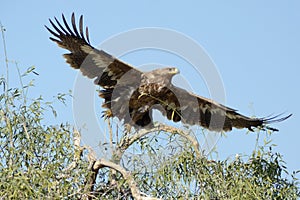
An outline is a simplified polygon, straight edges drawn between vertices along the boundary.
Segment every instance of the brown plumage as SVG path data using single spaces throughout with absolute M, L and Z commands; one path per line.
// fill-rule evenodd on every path
M 267 118 L 251 118 L 240 114 L 235 110 L 220 104 L 214 101 L 191 93 L 185 90 L 171 84 L 172 77 L 180 72 L 175 68 L 169 68 L 159 69 L 148 72 L 142 72 L 135 68 L 117 59 L 103 51 L 95 48 L 90 45 L 88 29 L 83 30 L 83 17 L 81 16 L 79 22 L 79 32 L 76 26 L 74 12 L 71 19 L 71 28 L 62 14 L 63 25 L 55 18 L 56 24 L 50 20 L 50 22 L 54 29 L 52 30 L 46 26 L 48 30 L 54 37 L 49 38 L 61 47 L 70 51 L 70 53 L 64 55 L 66 62 L 70 64 L 73 68 L 78 69 L 87 77 L 94 79 L 96 84 L 102 87 L 99 96 L 104 99 L 103 107 L 107 110 L 103 112 L 105 117 L 116 117 L 125 123 L 137 127 L 146 127 L 152 125 L 152 110 L 157 109 L 170 120 L 177 122 L 181 121 L 183 124 L 198 125 L 213 131 L 230 131 L 233 127 L 238 128 L 246 128 L 253 132 L 253 128 L 259 128 L 277 131 L 277 129 L 269 127 L 268 124 L 283 121 L 292 115 L 280 118 L 278 116 Z

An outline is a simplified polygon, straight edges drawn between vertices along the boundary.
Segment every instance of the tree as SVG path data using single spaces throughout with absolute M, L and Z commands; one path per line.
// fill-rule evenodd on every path
M 299 182 L 295 177 L 296 171 L 291 174 L 286 170 L 281 154 L 272 151 L 272 145 L 267 143 L 256 149 L 248 156 L 240 156 L 223 160 L 209 159 L 203 155 L 199 148 L 199 143 L 186 131 L 162 124 L 157 124 L 150 130 L 142 130 L 130 132 L 120 131 L 112 127 L 111 121 L 106 122 L 112 136 L 110 142 L 113 147 L 113 154 L 110 159 L 96 158 L 92 149 L 87 146 L 81 146 L 80 141 L 81 137 L 79 132 L 66 123 L 52 125 L 43 120 L 50 117 L 49 111 L 56 115 L 52 102 L 44 101 L 42 97 L 31 99 L 26 96 L 28 90 L 32 85 L 32 81 L 25 85 L 21 82 L 20 88 L 9 88 L 7 78 L 1 77 L 0 84 L 3 89 L 0 96 L 0 199 L 7 199 L 296 199 L 300 197 Z M 168 145 L 162 145 L 176 141 L 179 149 L 173 149 L 166 155 Z M 131 148 L 135 148 L 137 152 L 123 162 L 124 154 Z M 25 76 L 35 73 L 33 66 L 22 75 L 20 73 L 20 80 Z M 58 94 L 57 99 L 64 102 L 65 94 Z M 147 156 L 147 164 L 140 155 Z
M 0 166 L 1 172 L 0 197 L 4 199 L 29 199 L 41 198 L 60 199 L 64 198 L 71 199 L 91 199 L 95 198 L 108 199 L 153 199 L 157 198 L 168 199 L 249 199 L 296 199 L 300 196 L 299 185 L 294 173 L 289 175 L 281 155 L 272 151 L 272 145 L 267 144 L 253 151 L 252 155 L 223 160 L 210 160 L 199 152 L 198 143 L 188 133 L 166 125 L 158 124 L 151 130 L 141 130 L 137 132 L 121 136 L 114 148 L 114 153 L 111 160 L 96 159 L 90 147 L 80 146 L 80 132 L 72 130 L 69 124 L 50 125 L 44 123 L 45 112 L 49 110 L 55 112 L 51 103 L 44 101 L 42 97 L 30 100 L 23 95 L 30 86 L 22 86 L 22 88 L 6 88 L 7 82 L 3 77 L 0 82 L 4 89 L 0 97 L 0 133 L 1 137 L 0 144 L 1 149 L 0 153 L 1 159 Z M 181 150 L 177 151 L 167 158 L 161 153 L 163 148 L 158 138 L 159 134 L 167 134 L 168 141 L 175 140 L 182 140 Z M 150 160 L 152 159 L 152 165 L 145 167 L 139 159 L 129 159 L 126 164 L 120 162 L 124 152 L 135 145 L 143 155 L 147 155 Z M 29 68 L 25 74 L 34 73 L 34 68 Z M 59 94 L 58 98 L 63 101 L 65 96 Z M 131 166 L 129 171 L 124 166 Z

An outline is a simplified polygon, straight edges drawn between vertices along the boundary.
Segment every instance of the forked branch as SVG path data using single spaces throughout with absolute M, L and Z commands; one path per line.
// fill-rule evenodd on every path
M 133 198 L 137 200 L 158 200 L 158 198 L 142 196 L 141 193 L 138 188 L 137 184 L 132 176 L 130 172 L 126 171 L 124 168 L 119 165 L 107 160 L 103 159 L 99 159 L 94 163 L 93 168 L 94 171 L 98 171 L 99 169 L 104 167 L 108 167 L 117 171 L 122 174 L 123 177 L 126 181 L 130 188 Z
M 199 149 L 199 144 L 196 138 L 192 137 L 189 132 L 184 131 L 174 127 L 159 123 L 152 128 L 150 129 L 142 129 L 138 131 L 138 132 L 131 136 L 127 136 L 123 137 L 118 146 L 115 153 L 115 158 L 117 162 L 120 160 L 124 152 L 134 143 L 146 135 L 154 132 L 161 131 L 162 131 L 173 134 L 178 134 L 187 139 L 191 144 L 192 145 L 197 156 L 201 157 L 200 147 Z
M 184 131 L 174 127 L 162 124 L 158 124 L 150 129 L 141 129 L 136 133 L 132 135 L 125 135 L 121 140 L 114 151 L 112 160 L 107 160 L 102 158 L 97 160 L 92 149 L 86 146 L 85 149 L 88 149 L 89 153 L 88 159 L 90 164 L 89 169 L 92 173 L 88 178 L 84 190 L 86 194 L 91 194 L 85 196 L 84 195 L 85 199 L 90 199 L 93 192 L 96 181 L 97 174 L 101 168 L 108 167 L 113 171 L 118 172 L 122 175 L 129 187 L 132 195 L 134 199 L 141 200 L 156 200 L 158 199 L 153 197 L 149 197 L 142 195 L 137 184 L 134 179 L 130 172 L 125 169 L 120 165 L 120 161 L 125 151 L 132 145 L 137 141 L 148 134 L 155 132 L 162 131 L 168 133 L 174 134 L 178 134 L 183 137 L 187 139 L 192 145 L 197 156 L 201 156 L 201 153 L 199 149 L 199 144 L 196 138 L 192 137 L 189 132 Z

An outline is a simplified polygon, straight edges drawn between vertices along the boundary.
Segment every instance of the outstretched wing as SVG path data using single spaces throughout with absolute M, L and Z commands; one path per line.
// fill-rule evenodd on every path
M 142 76 L 142 72 L 115 58 L 102 50 L 99 50 L 90 45 L 88 29 L 87 26 L 84 33 L 83 22 L 83 16 L 80 17 L 79 22 L 79 29 L 76 27 L 75 16 L 73 12 L 71 19 L 72 28 L 69 26 L 63 14 L 62 17 L 63 25 L 55 18 L 56 25 L 52 20 L 49 20 L 53 28 L 53 30 L 45 26 L 49 32 L 54 36 L 49 38 L 61 47 L 70 51 L 71 52 L 63 55 L 66 59 L 66 62 L 70 64 L 73 68 L 78 69 L 86 76 L 92 79 L 95 79 L 95 83 L 105 89 L 100 92 L 99 96 L 105 99 L 103 107 L 109 108 L 105 115 L 107 117 L 116 116 L 121 120 L 125 115 L 125 111 L 127 111 L 127 105 L 118 103 L 116 102 L 127 102 L 132 93 L 138 86 Z M 111 105 L 114 101 L 116 106 L 115 106 L 118 111 L 114 115 L 112 114 Z M 117 90 L 117 94 L 115 94 L 115 98 L 112 97 L 114 89 L 118 85 L 121 89 Z M 121 109 L 124 113 L 120 112 Z
M 72 25 L 72 29 L 68 24 L 63 14 L 62 16 L 64 27 L 55 17 L 56 24 L 51 20 L 49 20 L 54 29 L 52 30 L 46 26 L 47 30 L 55 37 L 50 37 L 51 40 L 55 42 L 61 47 L 70 51 L 71 52 L 63 55 L 66 59 L 66 62 L 70 64 L 74 69 L 80 69 L 83 74 L 84 75 L 90 78 L 97 78 L 94 83 L 106 88 L 113 88 L 116 84 L 118 79 L 119 79 L 126 73 L 130 71 L 133 74 L 137 76 L 141 76 L 142 72 L 119 60 L 110 55 L 102 50 L 98 50 L 90 45 L 88 29 L 87 26 L 84 34 L 83 25 L 83 16 L 80 17 L 79 24 L 79 32 L 76 26 L 74 12 L 71 18 Z
M 235 110 L 218 103 L 209 99 L 190 93 L 183 89 L 173 86 L 168 87 L 170 88 L 165 88 L 165 90 L 159 95 L 160 103 L 163 109 L 159 109 L 169 120 L 173 120 L 175 122 L 181 121 L 182 123 L 192 125 L 200 125 L 210 130 L 217 131 L 230 131 L 233 127 L 238 129 L 245 128 L 250 129 L 248 130 L 253 131 L 253 128 L 257 128 L 268 129 L 273 131 L 277 131 L 277 129 L 268 126 L 270 123 L 283 121 L 291 116 L 291 114 L 285 117 L 279 118 L 279 116 L 272 117 L 268 118 L 251 118 L 240 114 Z

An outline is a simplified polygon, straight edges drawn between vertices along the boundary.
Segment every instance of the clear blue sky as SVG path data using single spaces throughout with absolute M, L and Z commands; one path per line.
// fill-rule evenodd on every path
M 77 72 L 70 69 L 60 54 L 65 52 L 47 38 L 51 35 L 45 30 L 44 25 L 49 25 L 48 18 L 55 16 L 59 18 L 63 12 L 68 19 L 71 13 L 75 12 L 77 16 L 84 14 L 85 24 L 89 26 L 91 43 L 96 45 L 115 34 L 135 28 L 152 27 L 160 27 L 176 30 L 192 38 L 204 48 L 216 65 L 222 78 L 226 93 L 226 105 L 234 108 L 247 115 L 265 116 L 282 112 L 293 113 L 293 117 L 282 123 L 273 125 L 280 130 L 272 136 L 274 142 L 279 146 L 273 149 L 284 155 L 289 171 L 300 169 L 299 149 L 300 135 L 299 131 L 300 113 L 299 103 L 300 99 L 299 87 L 300 83 L 300 5 L 299 1 L 229 1 L 223 2 L 209 1 L 188 1 L 180 3 L 173 1 L 101 1 L 82 1 L 78 3 L 67 1 L 20 1 L 12 0 L 1 3 L 0 14 L 1 23 L 6 27 L 6 41 L 9 59 L 18 62 L 20 67 L 25 69 L 30 66 L 35 65 L 39 74 L 35 79 L 36 87 L 29 93 L 33 98 L 41 94 L 46 99 L 50 99 L 59 92 L 65 92 L 72 89 Z M 249 154 L 254 149 L 256 134 L 245 134 L 246 131 L 234 130 L 218 142 L 218 149 L 221 159 L 238 153 Z M 162 60 L 146 54 L 132 54 L 121 59 L 134 65 L 152 62 L 157 63 Z M 59 119 L 72 123 L 72 106 L 60 107 L 59 114 Z M 201 92 L 203 80 L 192 80 L 194 89 L 201 95 L 208 97 L 206 92 Z M 1 74 L 5 73 L 3 51 L 1 41 L 0 56 L 0 70 Z M 183 63 L 169 57 L 162 61 L 176 67 Z M 17 83 L 15 65 L 11 65 L 11 75 L 10 80 L 12 84 Z M 184 77 L 189 73 L 181 70 Z M 199 86 L 195 85 L 195 81 Z

